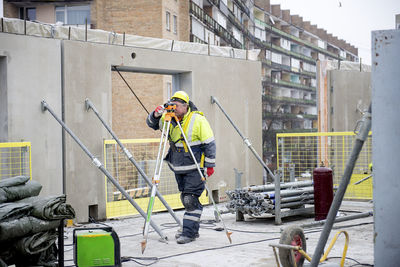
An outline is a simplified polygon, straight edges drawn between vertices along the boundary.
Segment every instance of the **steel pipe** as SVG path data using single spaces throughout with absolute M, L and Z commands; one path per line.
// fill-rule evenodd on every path
M 317 267 L 321 257 L 328 238 L 337 213 L 342 201 L 351 177 L 357 159 L 371 128 L 371 115 L 372 109 L 370 104 L 368 111 L 369 112 L 365 112 L 361 121 L 361 127 L 356 137 L 353 148 L 345 169 L 341 182 L 337 191 L 336 192 L 332 203 L 322 232 L 317 245 L 315 249 L 311 263 L 311 267 Z
M 281 189 L 292 188 L 304 187 L 308 186 L 313 185 L 313 181 L 302 181 L 298 182 L 294 182 L 280 183 L 280 187 Z M 261 192 L 270 191 L 274 190 L 275 186 L 274 184 L 270 184 L 266 185 L 260 185 L 256 186 L 244 187 L 243 190 L 246 190 L 254 192 Z
M 117 188 L 140 214 L 144 218 L 146 218 L 146 214 L 140 207 L 125 190 L 113 177 L 104 167 L 102 163 L 95 157 L 93 155 L 80 140 L 66 125 L 63 121 L 62 122 L 44 100 L 41 103 L 41 107 L 43 112 L 48 111 L 57 121 L 62 127 L 74 140 L 81 148 L 87 155 L 92 161 L 92 163 L 102 171 L 113 185 Z M 166 241 L 167 237 L 163 234 L 160 228 L 152 221 L 151 225 L 155 231 L 159 234 L 162 239 Z
M 222 107 L 220 103 L 218 101 L 214 96 L 211 96 L 211 103 L 213 104 L 215 103 L 221 110 L 231 124 L 238 133 L 243 140 L 244 142 L 247 146 L 264 168 L 267 172 L 273 179 L 275 182 L 276 180 L 276 178 L 274 174 L 273 173 L 263 161 L 261 157 L 258 154 L 252 145 L 249 139 L 243 135 L 239 129 L 235 124 L 230 117 L 225 111 Z
M 353 215 L 346 216 L 340 217 L 336 217 L 334 221 L 334 223 L 346 221 L 356 219 L 372 216 L 373 216 L 373 212 L 371 210 L 370 212 L 366 212 Z M 322 221 L 317 221 L 305 224 L 300 225 L 301 228 L 307 228 L 316 226 L 320 226 L 325 224 L 326 220 L 320 220 Z

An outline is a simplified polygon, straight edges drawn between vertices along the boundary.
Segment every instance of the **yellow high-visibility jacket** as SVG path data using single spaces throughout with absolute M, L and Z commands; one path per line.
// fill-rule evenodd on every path
M 165 159 L 168 163 L 170 168 L 176 173 L 184 173 L 196 170 L 196 166 L 188 150 L 184 145 L 188 145 L 192 150 L 197 162 L 202 167 L 215 167 L 216 146 L 213 132 L 207 120 L 201 111 L 192 111 L 190 108 L 183 118 L 180 123 L 189 144 L 185 144 L 184 138 L 181 136 L 181 132 L 177 123 L 173 120 L 170 127 L 169 134 L 170 147 L 167 155 Z M 148 117 L 146 121 L 149 127 L 157 130 L 163 127 L 165 114 L 160 118 L 155 118 L 153 112 Z

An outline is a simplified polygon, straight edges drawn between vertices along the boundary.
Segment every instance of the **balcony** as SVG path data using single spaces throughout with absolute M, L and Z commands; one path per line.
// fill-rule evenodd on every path
M 195 35 L 194 34 L 190 34 L 190 42 L 205 44 L 207 43 L 205 42 L 199 38 Z
M 310 91 L 316 91 L 316 87 L 309 86 L 291 82 L 281 80 L 277 79 L 272 79 L 272 81 L 270 76 L 265 76 L 262 82 L 262 85 L 265 86 L 269 84 L 274 85 L 281 87 L 285 87 L 299 89 Z
M 266 132 L 268 131 L 272 133 L 305 133 L 314 132 L 318 132 L 318 129 L 316 128 L 307 129 L 303 128 L 292 128 L 290 129 L 268 129 L 270 130 L 263 129 L 264 132 Z
M 242 48 L 243 46 L 239 41 L 234 38 L 234 36 L 218 23 L 210 16 L 204 12 L 204 10 L 193 2 L 191 0 L 190 5 L 190 13 L 192 14 L 206 25 L 213 30 L 213 32 L 219 36 L 234 48 Z
M 277 119 L 296 120 L 302 120 L 306 119 L 317 120 L 318 118 L 318 116 L 317 115 L 307 114 L 300 114 L 288 113 L 284 113 L 268 112 L 264 111 L 263 114 L 263 118 L 266 119 Z
M 287 97 L 283 97 L 268 95 L 263 95 L 263 101 L 270 101 L 279 103 L 279 102 L 291 104 L 298 104 L 307 105 L 316 106 L 316 101 L 314 100 L 303 99 Z
M 296 36 L 287 33 L 283 31 L 276 28 L 269 24 L 259 20 L 255 18 L 255 23 L 257 20 L 257 23 L 263 25 L 266 29 L 275 33 L 292 41 L 295 41 L 308 47 L 318 51 L 326 55 L 328 55 L 336 59 L 340 59 L 345 60 L 345 58 L 341 57 L 340 56 L 336 54 L 319 47 L 307 41 L 303 40 Z
M 249 9 L 242 0 L 234 0 L 234 1 L 245 14 L 250 18 L 250 11 Z

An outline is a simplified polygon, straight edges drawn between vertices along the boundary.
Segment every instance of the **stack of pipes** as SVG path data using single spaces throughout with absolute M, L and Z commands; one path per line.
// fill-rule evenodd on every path
M 265 185 L 245 187 L 241 189 L 237 189 L 226 192 L 230 200 L 226 205 L 227 209 L 231 212 L 241 212 L 241 213 L 255 216 L 259 216 L 265 213 L 273 213 L 275 206 L 275 198 L 274 183 L 269 185 Z M 314 204 L 314 190 L 312 181 L 303 181 L 301 182 L 297 182 L 281 183 L 280 200 L 281 204 L 281 208 L 295 208 L 300 207 L 306 204 Z

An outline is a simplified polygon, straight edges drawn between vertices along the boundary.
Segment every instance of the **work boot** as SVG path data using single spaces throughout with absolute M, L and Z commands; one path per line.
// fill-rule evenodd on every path
M 192 238 L 182 235 L 176 240 L 178 244 L 184 244 L 189 243 L 195 240 L 195 237 Z
M 176 232 L 175 237 L 175 239 L 177 239 L 182 236 L 182 230 L 180 229 Z M 200 234 L 199 236 L 199 233 L 196 233 L 195 236 L 195 238 L 199 238 Z

